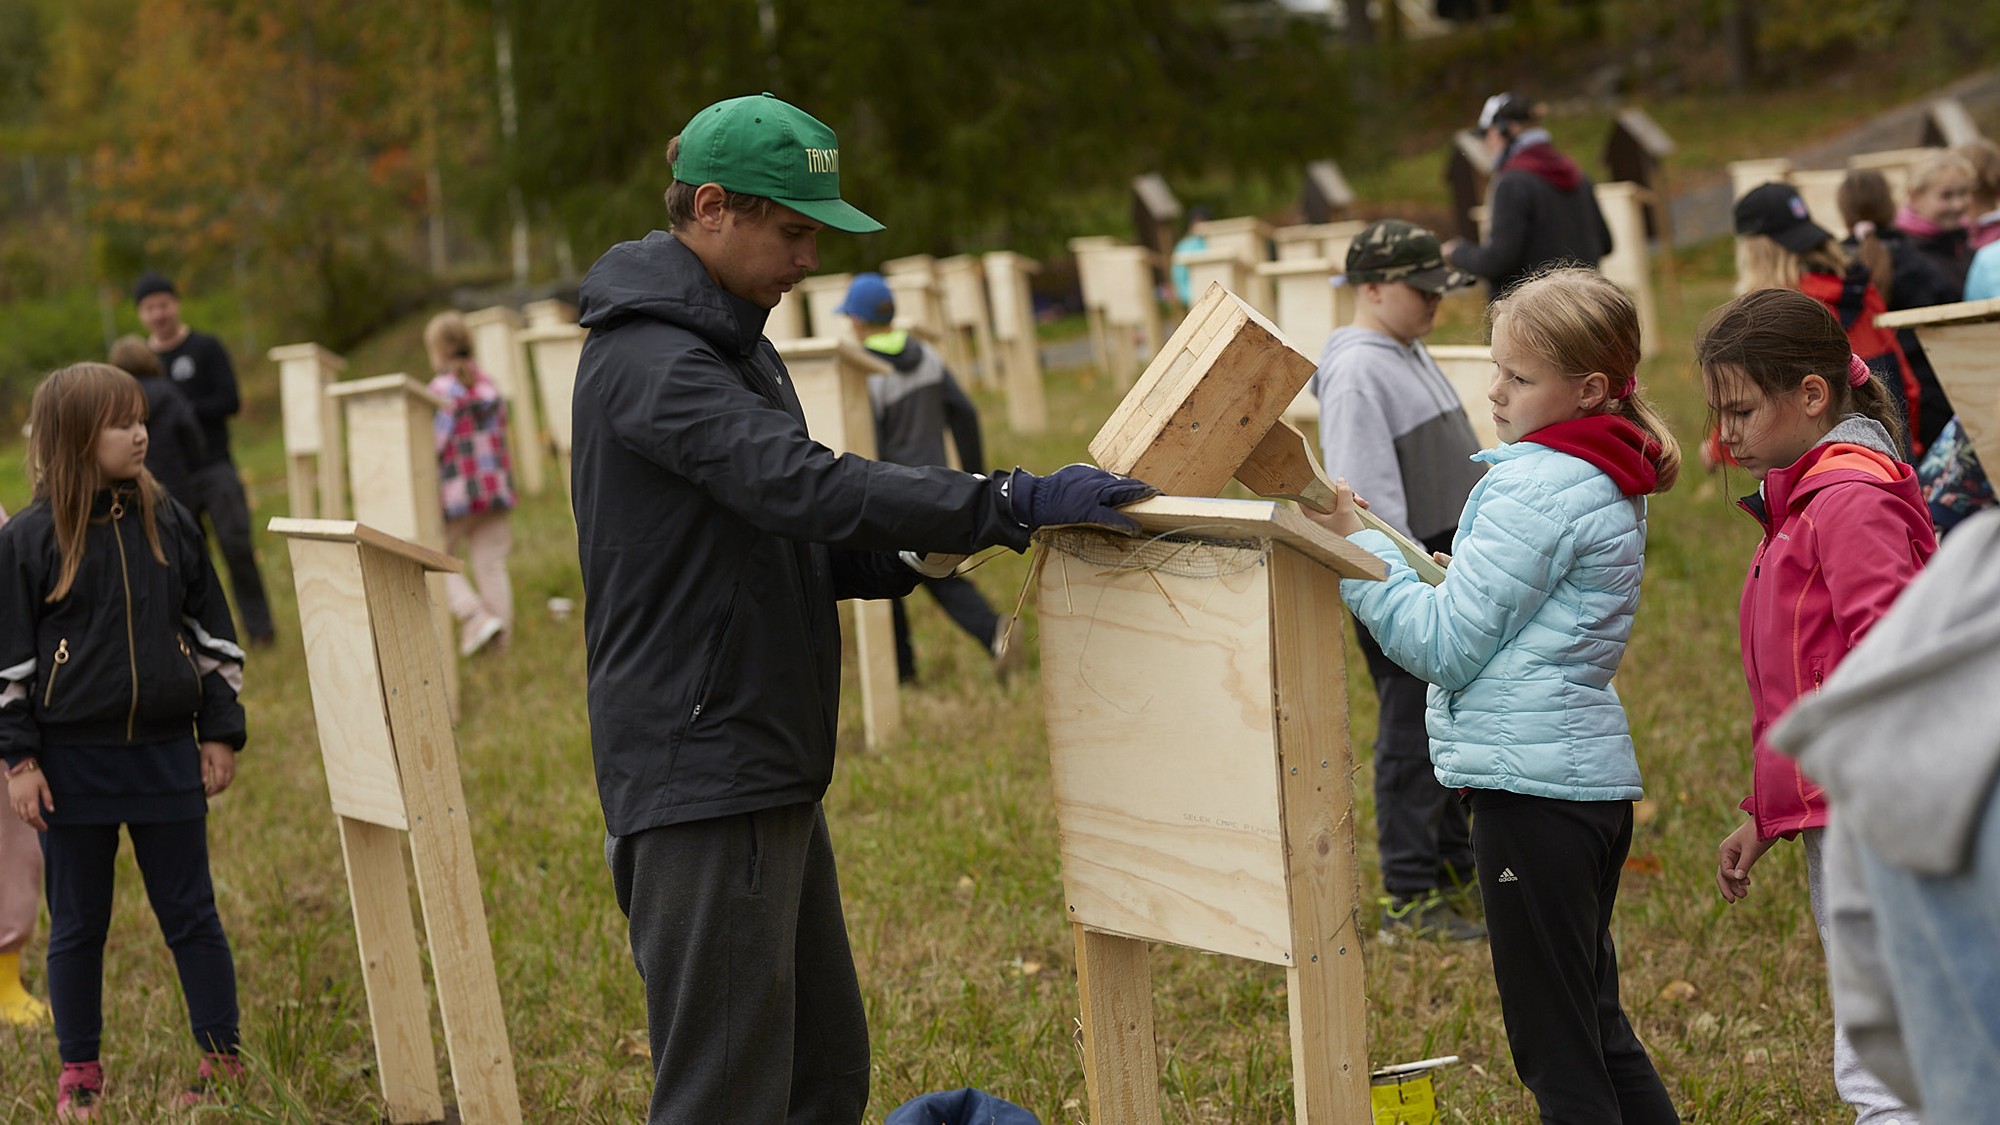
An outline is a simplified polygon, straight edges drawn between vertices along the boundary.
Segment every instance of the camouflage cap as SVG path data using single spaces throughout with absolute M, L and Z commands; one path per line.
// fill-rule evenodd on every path
M 1477 279 L 1452 267 L 1445 262 L 1437 236 L 1427 229 L 1405 221 L 1390 219 L 1373 223 L 1356 236 L 1348 250 L 1344 280 L 1349 286 L 1369 282 L 1403 282 L 1424 292 L 1439 294 L 1471 284 Z

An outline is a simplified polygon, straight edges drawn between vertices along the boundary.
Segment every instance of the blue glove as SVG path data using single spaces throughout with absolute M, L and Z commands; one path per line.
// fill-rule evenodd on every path
M 1008 496 L 1014 518 L 1031 530 L 1053 525 L 1090 525 L 1136 534 L 1140 529 L 1136 522 L 1115 509 L 1159 494 L 1152 485 L 1089 465 L 1070 464 L 1043 478 L 1016 468 L 1001 483 L 1002 493 Z

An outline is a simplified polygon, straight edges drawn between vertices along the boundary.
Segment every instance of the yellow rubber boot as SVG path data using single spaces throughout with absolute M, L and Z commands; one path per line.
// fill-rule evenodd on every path
M 0 953 L 0 1021 L 16 1025 L 39 1025 L 47 1022 L 50 1014 L 47 1006 L 25 990 L 19 976 L 19 953 Z

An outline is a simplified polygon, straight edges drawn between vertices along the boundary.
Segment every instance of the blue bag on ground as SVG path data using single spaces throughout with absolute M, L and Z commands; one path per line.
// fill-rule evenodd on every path
M 883 1125 L 1040 1125 L 1039 1120 L 1028 1110 L 974 1088 L 964 1088 L 958 1090 L 928 1093 L 906 1102 L 889 1113 Z

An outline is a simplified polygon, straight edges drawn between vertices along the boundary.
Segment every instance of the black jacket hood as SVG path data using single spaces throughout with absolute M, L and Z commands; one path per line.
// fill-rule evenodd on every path
M 721 289 L 708 274 L 699 257 L 670 232 L 656 230 L 639 240 L 617 244 L 595 263 L 581 283 L 579 325 L 590 329 L 607 328 L 637 317 L 658 320 L 693 332 L 721 347 L 747 357 L 755 351 L 766 324 L 769 310 Z

